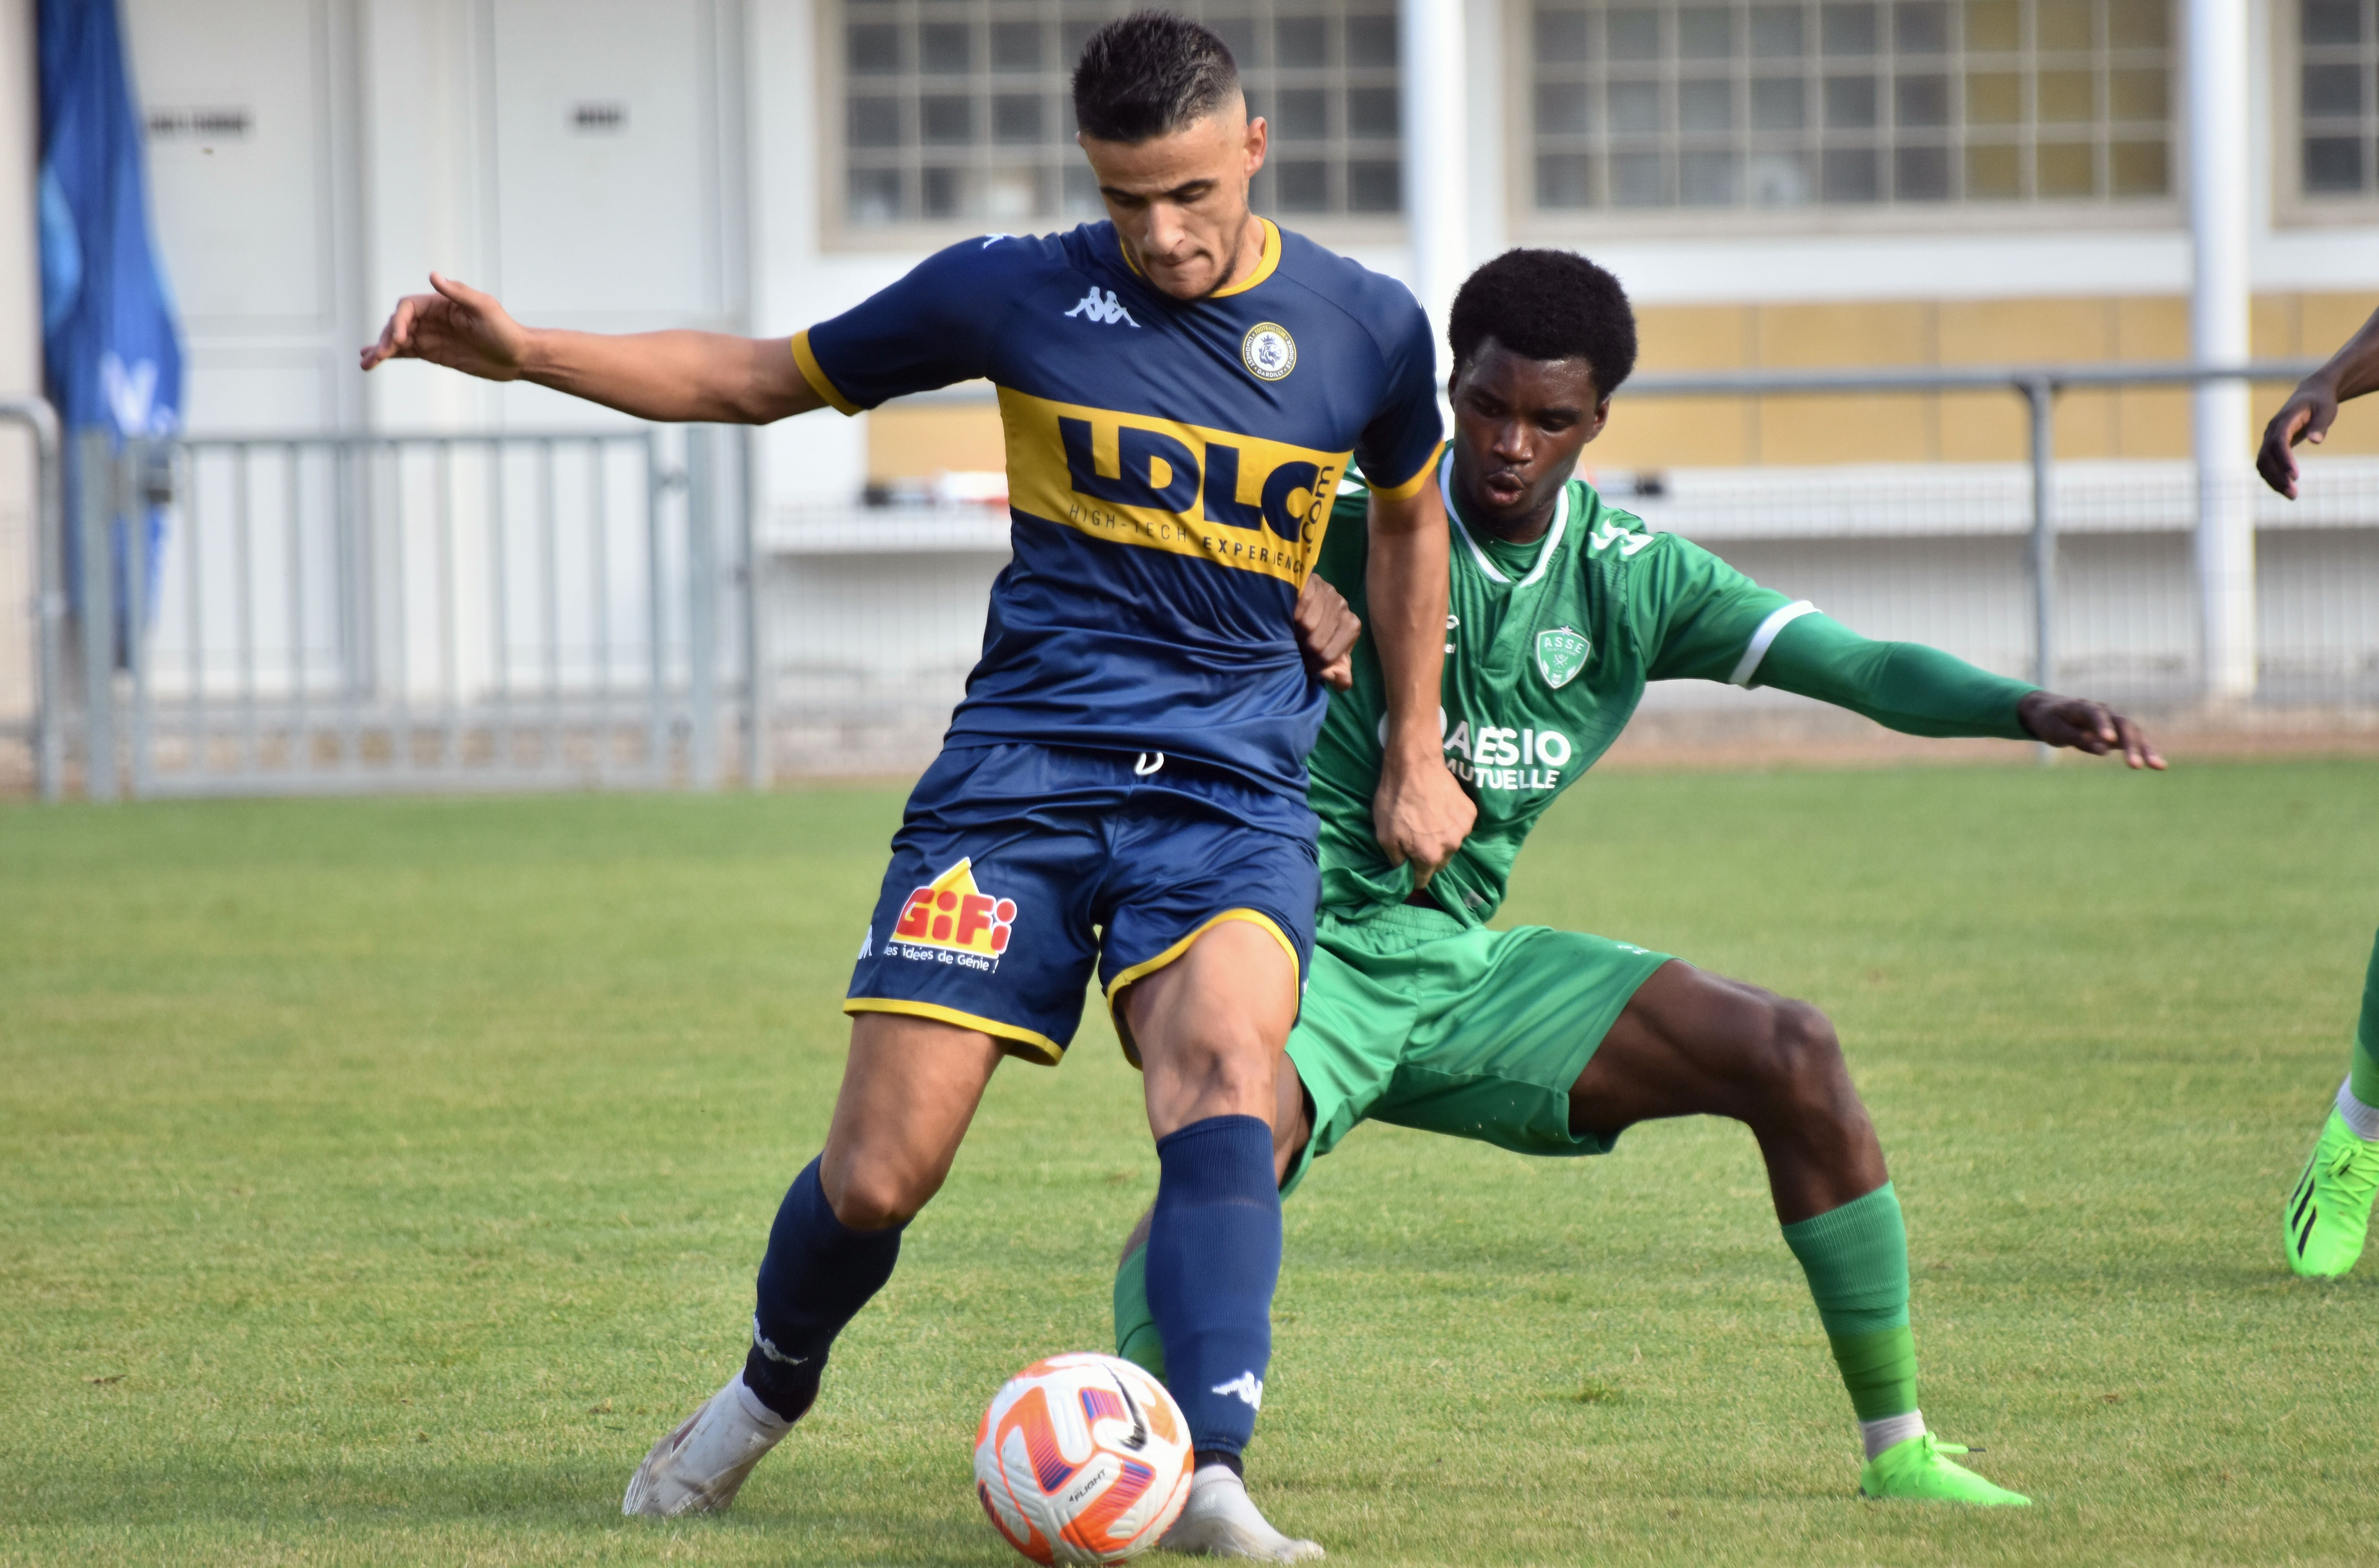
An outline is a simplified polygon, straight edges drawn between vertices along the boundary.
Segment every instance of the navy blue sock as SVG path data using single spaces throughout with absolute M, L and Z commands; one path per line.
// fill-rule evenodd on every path
M 889 1279 L 899 1254 L 901 1225 L 866 1233 L 849 1229 L 835 1216 L 823 1190 L 815 1158 L 797 1176 L 781 1203 L 758 1274 L 753 1343 L 743 1377 L 762 1403 L 788 1420 L 797 1420 L 814 1402 L 830 1344 L 841 1329 Z
M 1147 1250 L 1147 1294 L 1164 1346 L 1168 1386 L 1187 1416 L 1193 1446 L 1201 1454 L 1238 1455 L 1251 1437 L 1270 1354 L 1270 1311 L 1282 1254 L 1282 1228 L 1270 1127 L 1261 1117 L 1226 1115 L 1193 1123 L 1157 1141 L 1161 1173 Z

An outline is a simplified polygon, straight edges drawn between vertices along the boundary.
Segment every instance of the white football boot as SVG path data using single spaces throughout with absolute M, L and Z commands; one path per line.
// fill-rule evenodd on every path
M 1223 1464 L 1198 1466 L 1192 1477 L 1190 1496 L 1179 1517 L 1160 1541 L 1161 1550 L 1180 1553 L 1280 1563 L 1322 1560 L 1326 1554 L 1317 1542 L 1287 1538 L 1269 1525 L 1249 1497 L 1240 1477 Z
M 631 1478 L 624 1496 L 622 1512 L 628 1515 L 671 1516 L 690 1512 L 725 1513 L 755 1464 L 791 1430 L 792 1425 L 767 1407 L 745 1383 L 741 1370 L 688 1419 L 657 1441 Z

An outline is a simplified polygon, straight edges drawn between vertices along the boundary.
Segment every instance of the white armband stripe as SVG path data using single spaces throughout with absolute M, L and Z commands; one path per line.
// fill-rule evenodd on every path
M 1763 621 L 1751 638 L 1740 660 L 1727 678 L 1728 683 L 1745 687 L 1756 672 L 1769 647 L 1784 627 L 1803 616 L 1816 612 L 1816 607 L 1805 598 L 1777 609 Z

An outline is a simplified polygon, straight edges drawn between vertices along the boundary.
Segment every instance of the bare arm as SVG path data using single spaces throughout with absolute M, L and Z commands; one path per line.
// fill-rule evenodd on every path
M 417 358 L 492 381 L 525 380 L 640 417 L 657 421 L 764 424 L 826 405 L 803 375 L 788 342 L 682 330 L 616 335 L 525 328 L 514 320 L 492 296 L 433 273 L 433 293 L 402 298 L 377 342 L 362 350 L 361 366 L 367 371 L 390 359 Z
M 1447 530 L 1443 501 L 1433 483 L 1403 501 L 1371 498 L 1367 607 L 1383 678 L 1387 724 L 1380 783 L 1374 802 L 1374 834 L 1393 864 L 1412 861 L 1420 886 L 1455 853 L 1475 820 L 1476 807 L 1443 765 L 1439 721 L 1448 586 Z
M 2379 389 L 2379 311 L 2375 314 L 2321 368 L 2305 379 L 2267 425 L 2257 458 L 2257 467 L 2270 488 L 2293 500 L 2297 495 L 2298 468 L 2291 448 L 2301 440 L 2321 444 L 2336 418 L 2341 403 Z

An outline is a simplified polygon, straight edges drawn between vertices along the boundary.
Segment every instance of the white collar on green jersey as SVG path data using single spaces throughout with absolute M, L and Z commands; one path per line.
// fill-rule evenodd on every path
M 1450 442 L 1440 469 L 1439 480 L 1448 521 L 1467 548 L 1480 570 L 1494 583 L 1510 585 L 1511 581 L 1486 555 L 1459 517 L 1451 488 L 1454 455 Z M 1571 482 L 1565 480 L 1558 495 L 1554 516 L 1531 572 L 1516 585 L 1523 587 L 1534 585 L 1543 577 L 1565 531 L 1570 507 Z

